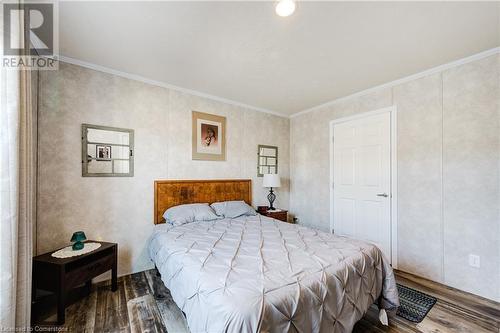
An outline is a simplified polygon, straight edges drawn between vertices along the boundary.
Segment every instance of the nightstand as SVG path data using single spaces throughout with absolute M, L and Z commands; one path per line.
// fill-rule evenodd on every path
M 262 215 L 279 220 L 284 222 L 288 222 L 288 211 L 286 210 L 281 210 L 275 211 L 269 210 L 265 212 L 258 212 Z
M 112 282 L 111 287 L 112 291 L 117 291 L 117 244 L 104 242 L 88 241 L 100 243 L 101 247 L 91 252 L 77 256 L 68 258 L 57 258 L 50 256 L 54 251 L 37 256 L 33 258 L 32 296 L 35 302 L 36 290 L 40 289 L 53 292 L 57 295 L 57 320 L 58 324 L 64 324 L 65 318 L 66 295 L 68 291 L 84 283 L 89 291 L 91 286 L 91 279 L 109 270 L 112 270 Z

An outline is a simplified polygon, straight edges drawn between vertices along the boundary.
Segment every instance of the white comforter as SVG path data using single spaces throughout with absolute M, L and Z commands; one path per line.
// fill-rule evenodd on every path
M 165 224 L 156 226 L 150 244 L 150 254 L 174 300 L 185 314 L 191 332 L 350 332 L 353 326 L 376 300 L 382 308 L 392 309 L 399 304 L 394 276 L 391 268 L 378 248 L 370 244 L 283 222 L 257 215 L 248 217 L 191 223 L 175 227 Z

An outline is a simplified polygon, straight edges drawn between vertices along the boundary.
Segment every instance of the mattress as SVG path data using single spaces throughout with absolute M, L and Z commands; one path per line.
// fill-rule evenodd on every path
M 256 215 L 231 219 L 195 222 L 174 227 L 167 224 L 156 225 L 149 246 L 150 255 L 161 275 L 162 280 L 170 291 L 175 302 L 185 314 L 191 332 L 351 332 L 354 325 L 375 301 L 380 308 L 392 310 L 399 305 L 396 283 L 392 269 L 380 250 L 372 244 Z

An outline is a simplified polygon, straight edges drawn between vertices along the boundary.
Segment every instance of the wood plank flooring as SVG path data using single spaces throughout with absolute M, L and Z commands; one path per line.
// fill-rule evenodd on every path
M 94 285 L 91 292 L 88 296 L 75 301 L 66 308 L 66 322 L 63 328 L 70 332 L 154 332 L 189 333 L 185 319 L 181 311 L 174 302 L 169 291 L 157 275 L 155 269 L 118 278 L 118 291 L 111 293 L 109 281 Z M 500 304 L 480 297 L 463 292 L 399 271 L 395 273 L 399 283 L 424 292 L 437 298 L 437 303 L 421 323 L 415 324 L 396 316 L 391 316 L 387 327 L 380 324 L 378 320 L 378 311 L 374 305 L 353 329 L 355 333 L 376 332 L 412 332 L 439 333 L 443 332 L 472 333 L 500 332 Z M 41 324 L 49 327 L 55 319 L 55 308 L 46 312 Z
M 412 275 L 412 274 L 396 271 L 396 278 L 397 282 L 408 287 L 421 291 L 437 298 L 437 302 L 421 323 L 416 324 L 408 321 L 398 316 L 394 316 L 389 319 L 390 327 L 385 327 L 378 323 L 378 310 L 373 306 L 365 316 L 355 327 L 354 332 L 420 332 L 431 333 L 448 332 L 467 333 L 500 332 L 500 304 L 483 298 Z

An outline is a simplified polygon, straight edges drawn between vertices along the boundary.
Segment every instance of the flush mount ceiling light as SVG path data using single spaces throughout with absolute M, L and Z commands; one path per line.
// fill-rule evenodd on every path
M 275 8 L 276 14 L 282 17 L 286 17 L 291 15 L 295 12 L 296 5 L 294 0 L 280 0 L 277 4 Z

